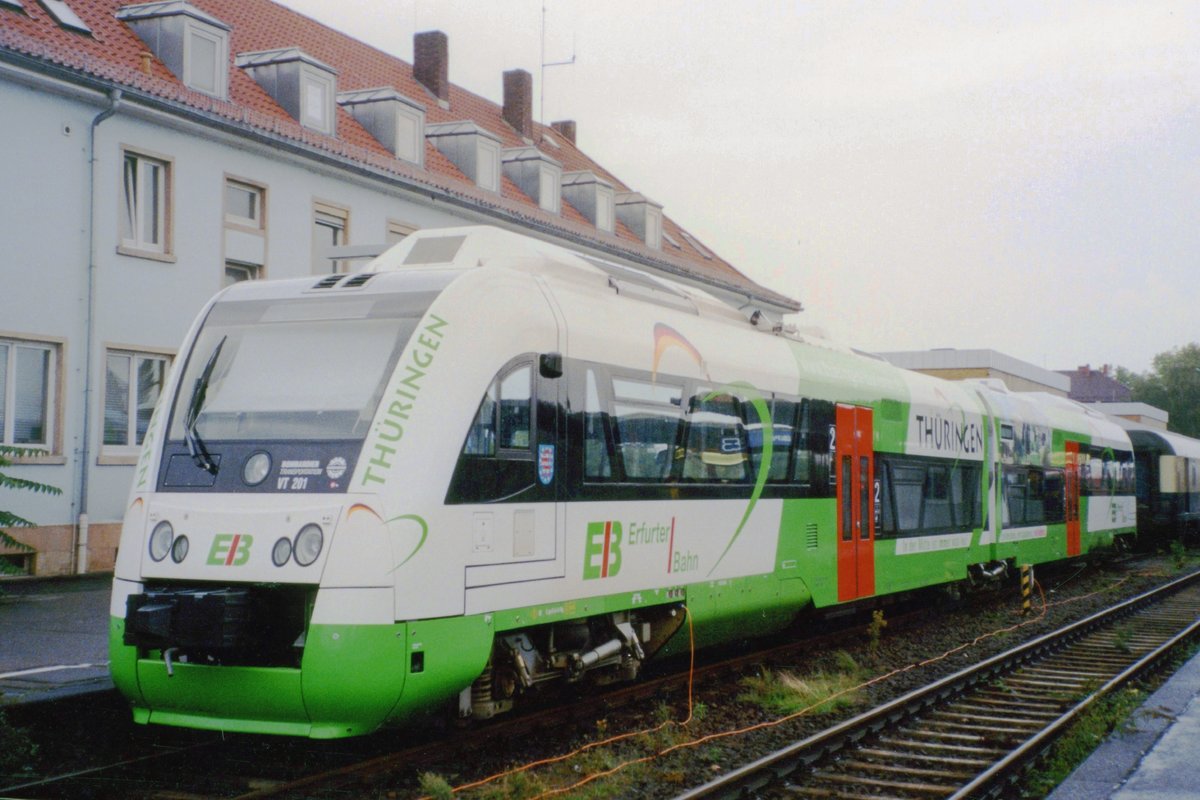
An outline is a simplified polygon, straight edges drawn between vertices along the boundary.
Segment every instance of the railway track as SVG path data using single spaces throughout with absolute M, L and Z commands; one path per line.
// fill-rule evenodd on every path
M 1011 788 L 1067 727 L 1099 699 L 1158 664 L 1200 630 L 1200 573 L 1196 573 L 1124 602 L 915 691 L 682 794 L 678 799 L 754 797 L 863 798 L 940 798 L 997 797 Z

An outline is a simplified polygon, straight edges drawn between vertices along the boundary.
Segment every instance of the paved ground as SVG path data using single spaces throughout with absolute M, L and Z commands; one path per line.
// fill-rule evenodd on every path
M 111 574 L 72 578 L 0 581 L 0 706 L 112 688 L 108 673 L 107 635 Z

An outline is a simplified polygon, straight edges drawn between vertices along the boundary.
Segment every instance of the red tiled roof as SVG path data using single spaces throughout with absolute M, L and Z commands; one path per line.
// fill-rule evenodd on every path
M 601 233 L 564 200 L 561 215 L 548 214 L 505 177 L 499 196 L 479 189 L 430 143 L 426 141 L 424 169 L 396 158 L 346 111 L 338 107 L 336 137 L 325 136 L 303 127 L 245 72 L 232 64 L 238 53 L 294 47 L 337 70 L 338 92 L 389 86 L 425 106 L 428 125 L 469 119 L 501 139 L 503 148 L 527 145 L 503 117 L 501 106 L 451 83 L 447 110 L 413 77 L 412 65 L 269 0 L 192 0 L 193 6 L 230 26 L 229 101 L 222 101 L 189 89 L 152 54 L 133 30 L 115 16 L 120 7 L 136 4 L 119 0 L 70 0 L 71 8 L 91 28 L 91 36 L 60 27 L 36 1 L 26 0 L 21 10 L 0 4 L 0 51 L 19 54 L 179 108 L 188 109 L 344 159 L 456 197 L 469 204 L 489 208 L 568 237 L 588 241 L 643 261 L 744 291 L 759 298 L 790 306 L 795 302 L 757 285 L 710 250 L 707 258 L 682 236 L 680 227 L 664 215 L 663 228 L 681 247 L 664 242 L 661 252 L 649 249 L 619 221 L 614 234 Z M 630 188 L 549 127 L 534 122 L 534 144 L 540 146 L 546 134 L 561 146 L 540 148 L 568 171 L 589 170 L 624 192 Z

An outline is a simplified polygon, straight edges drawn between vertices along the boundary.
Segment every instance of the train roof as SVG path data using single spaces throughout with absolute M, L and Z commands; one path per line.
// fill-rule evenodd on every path
M 1114 422 L 1124 429 L 1136 445 L 1158 449 L 1168 454 L 1192 458 L 1200 459 L 1200 441 L 1180 434 L 1151 428 L 1143 424 L 1120 418 L 1112 418 Z
M 1044 392 L 1013 392 L 1001 381 L 994 379 L 972 379 L 963 382 L 975 385 L 1000 417 L 1006 417 L 1018 422 L 1035 423 L 1078 432 L 1089 436 L 1093 444 L 1127 449 L 1129 445 L 1127 434 L 1110 417 L 1068 398 Z

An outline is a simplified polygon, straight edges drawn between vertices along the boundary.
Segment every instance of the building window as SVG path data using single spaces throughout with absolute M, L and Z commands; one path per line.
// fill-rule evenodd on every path
M 393 220 L 389 220 L 387 224 L 387 228 L 385 236 L 385 240 L 388 245 L 393 245 L 401 241 L 419 229 L 419 226 Z
M 222 286 L 227 287 L 239 282 L 251 280 L 258 280 L 261 276 L 261 267 L 258 265 L 240 263 L 233 261 L 226 261 L 224 275 Z
M 214 29 L 208 30 L 195 25 L 188 25 L 187 50 L 183 81 L 188 87 L 209 95 L 223 99 L 226 95 L 225 78 L 228 60 L 227 49 L 227 35 L 222 31 Z
M 107 353 L 104 410 L 104 447 L 110 453 L 136 455 L 136 449 L 142 444 L 155 407 L 163 390 L 170 359 L 165 355 L 112 350 Z
M 561 213 L 561 168 L 543 167 L 539 174 L 539 204 L 542 209 L 554 214 Z
M 263 186 L 241 178 L 226 175 L 224 181 L 224 272 L 222 278 L 222 287 L 243 280 L 263 278 L 266 260 L 266 195 L 267 189 Z
M 608 187 L 596 186 L 596 218 L 595 223 L 598 230 L 611 233 L 615 230 L 615 198 L 613 190 Z
M 500 192 L 500 146 L 498 142 L 485 140 L 481 135 L 478 139 L 477 152 L 477 175 L 476 182 L 479 187 L 487 191 Z
M 334 135 L 334 106 L 335 80 L 332 75 L 303 65 L 301 71 L 301 99 L 299 120 L 304 126 L 325 134 Z
M 84 33 L 90 34 L 91 30 L 83 21 L 68 5 L 64 0 L 41 0 L 41 5 L 54 20 L 62 27 Z
M 47 343 L 0 338 L 0 444 L 51 450 L 55 450 L 54 427 L 58 374 L 59 346 Z
M 225 219 L 226 223 L 259 230 L 263 229 L 264 190 L 260 187 L 227 178 L 225 186 Z
M 312 274 L 327 274 L 347 271 L 347 261 L 330 258 L 333 249 L 348 244 L 348 210 L 323 203 L 315 203 L 314 215 L 312 251 Z
M 123 200 L 121 212 L 121 247 L 135 252 L 166 255 L 170 253 L 170 162 L 126 151 L 124 155 L 122 193 Z

